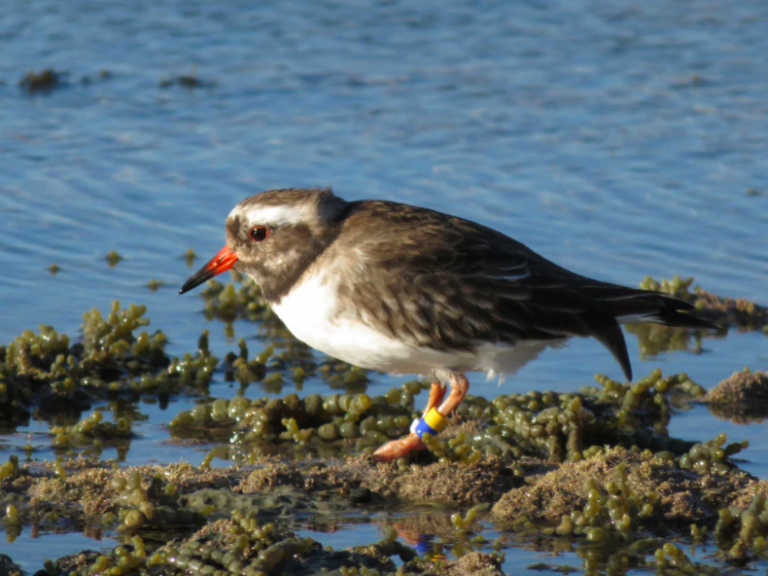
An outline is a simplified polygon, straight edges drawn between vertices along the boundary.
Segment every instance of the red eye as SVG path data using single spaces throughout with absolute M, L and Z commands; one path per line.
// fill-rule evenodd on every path
M 264 226 L 254 226 L 250 231 L 250 236 L 255 242 L 260 242 L 266 239 L 270 235 L 270 230 Z

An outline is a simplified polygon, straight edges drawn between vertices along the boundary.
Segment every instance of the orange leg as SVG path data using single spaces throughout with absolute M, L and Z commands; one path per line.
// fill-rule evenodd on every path
M 463 373 L 451 373 L 451 377 L 450 384 L 451 388 L 449 396 L 440 406 L 438 410 L 442 415 L 447 416 L 458 407 L 458 406 L 467 394 L 469 387 L 469 381 Z
M 431 385 L 428 401 L 424 413 L 425 415 L 431 408 L 437 408 L 442 402 L 445 395 L 446 389 L 445 385 L 444 385 L 439 382 L 433 382 Z
M 436 381 L 432 383 L 429 399 L 424 414 L 432 408 L 436 408 L 442 415 L 447 416 L 456 408 L 466 395 L 470 384 L 467 379 L 462 373 L 452 373 L 450 383 L 451 388 L 448 397 L 444 399 L 446 390 L 445 386 Z M 420 437 L 412 432 L 406 437 L 388 442 L 377 450 L 373 456 L 376 461 L 387 462 L 402 457 L 414 450 L 423 449 L 424 445 Z

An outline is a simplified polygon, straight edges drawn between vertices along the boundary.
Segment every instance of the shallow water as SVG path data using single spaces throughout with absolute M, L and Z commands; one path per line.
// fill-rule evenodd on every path
M 41 568 L 43 563 L 41 558 L 59 558 L 75 552 L 90 550 L 97 552 L 105 551 L 117 545 L 117 540 L 107 537 L 99 540 L 87 537 L 81 533 L 70 532 L 58 533 L 50 533 L 42 532 L 32 536 L 27 528 L 10 544 L 4 543 L 4 552 L 11 555 L 14 560 L 23 569 L 31 574 Z
M 212 3 L 174 0 L 126 4 L 11 0 L 0 15 L 0 101 L 0 260 L 1 342 L 43 322 L 76 335 L 85 309 L 106 309 L 112 300 L 147 303 L 153 326 L 169 334 L 171 355 L 193 350 L 202 328 L 211 329 L 211 350 L 220 357 L 237 347 L 218 322 L 205 321 L 197 295 L 176 296 L 177 288 L 191 272 L 181 256 L 190 247 L 205 259 L 221 248 L 225 214 L 244 196 L 273 187 L 328 185 L 346 199 L 382 198 L 416 203 L 471 218 L 510 234 L 563 266 L 603 279 L 635 285 L 645 276 L 693 275 L 708 291 L 764 301 L 768 267 L 768 78 L 764 73 L 768 6 L 761 2 L 677 4 L 654 0 L 630 7 L 610 2 L 541 3 L 401 2 Z M 731 333 L 726 339 L 707 339 L 702 355 L 679 351 L 641 360 L 634 335 L 628 341 L 637 376 L 661 366 L 667 374 L 683 371 L 707 388 L 744 366 L 767 368 L 768 341 L 761 333 Z M 566 349 L 548 352 L 503 385 L 505 390 L 577 390 L 597 372 L 620 375 L 610 356 L 594 341 L 573 341 Z M 170 445 L 164 424 L 195 400 L 182 397 L 165 407 L 147 404 L 125 464 L 203 459 L 205 447 Z M 702 406 L 672 418 L 671 434 L 701 441 L 724 429 L 732 440 L 750 439 L 744 468 L 768 479 L 766 424 L 740 426 L 717 420 Z M 36 421 L 1 440 L 4 453 L 38 445 L 31 458 L 50 458 L 48 423 Z M 49 94 L 27 95 L 15 85 L 24 72 L 49 67 L 68 72 L 66 86 Z M 541 558 L 523 547 L 507 549 L 506 570 L 518 573 Z M 214 86 L 194 89 L 158 87 L 161 79 L 192 73 Z M 0 546 L 31 571 L 36 549 L 19 542 Z M 379 538 L 367 528 L 340 530 L 346 543 L 366 543 Z M 258 351 L 257 326 L 238 321 L 234 331 Z M 378 375 L 367 390 L 379 394 L 403 379 Z M 48 536 L 37 543 L 54 546 L 81 548 L 70 536 Z M 500 389 L 476 376 L 472 392 L 494 397 Z M 211 395 L 230 398 L 237 391 L 217 377 Z M 299 393 L 329 392 L 322 380 L 309 379 Z M 113 248 L 126 258 L 112 269 L 103 257 Z M 145 287 L 151 277 L 167 283 L 155 293 Z M 581 567 L 581 559 L 568 554 L 557 562 Z M 62 268 L 54 277 L 46 270 L 53 262 Z

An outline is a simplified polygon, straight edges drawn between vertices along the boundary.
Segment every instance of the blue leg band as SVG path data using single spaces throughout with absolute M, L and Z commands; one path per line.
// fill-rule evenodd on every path
M 414 421 L 411 427 L 411 432 L 416 434 L 423 439 L 423 434 L 428 433 L 433 436 L 436 436 L 438 432 L 428 424 L 427 424 L 423 418 L 421 418 Z

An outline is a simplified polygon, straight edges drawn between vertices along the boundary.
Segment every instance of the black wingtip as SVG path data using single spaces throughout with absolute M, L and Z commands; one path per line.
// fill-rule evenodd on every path
M 697 310 L 693 305 L 670 297 L 665 299 L 663 308 L 659 310 L 657 319 L 654 320 L 663 325 L 673 327 L 679 327 L 693 329 L 705 329 L 722 330 L 727 328 L 727 323 L 725 326 L 710 316 L 707 315 L 706 311 Z
M 623 372 L 628 382 L 632 381 L 633 376 L 631 364 L 623 332 L 620 326 L 614 320 L 614 324 L 606 326 L 593 334 L 595 338 L 609 350 L 620 365 Z

